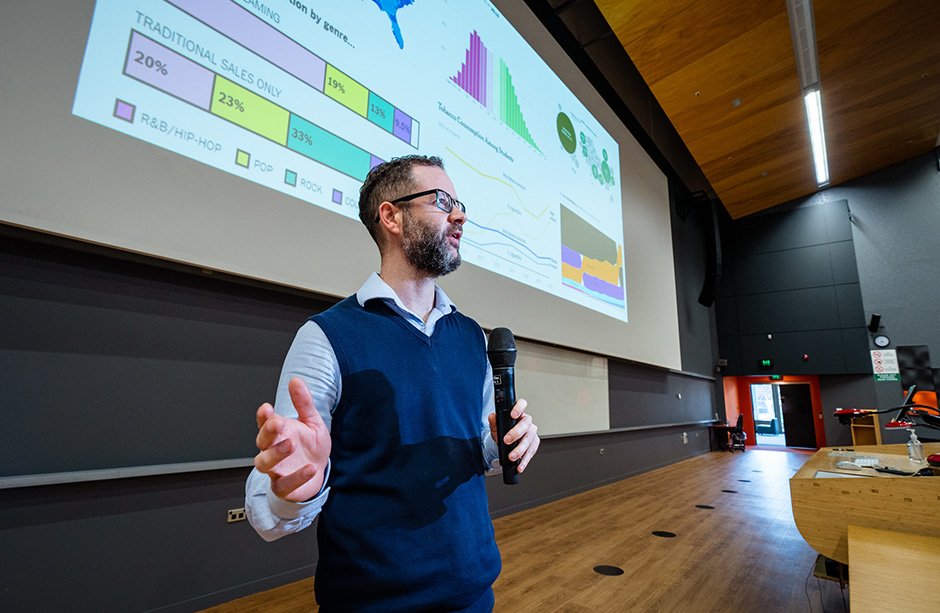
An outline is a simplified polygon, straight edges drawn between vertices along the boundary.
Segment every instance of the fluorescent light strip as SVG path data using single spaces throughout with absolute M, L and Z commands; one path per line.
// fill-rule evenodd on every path
M 821 100 L 821 94 L 818 89 L 807 92 L 804 97 L 807 118 L 810 135 L 817 182 L 818 187 L 823 187 L 829 185 L 829 174 Z

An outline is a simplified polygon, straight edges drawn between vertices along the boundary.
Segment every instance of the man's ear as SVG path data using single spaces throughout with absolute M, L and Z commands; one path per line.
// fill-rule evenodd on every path
M 378 211 L 379 221 L 379 226 L 392 235 L 399 235 L 402 233 L 403 213 L 401 209 L 388 201 L 385 201 L 380 204 Z

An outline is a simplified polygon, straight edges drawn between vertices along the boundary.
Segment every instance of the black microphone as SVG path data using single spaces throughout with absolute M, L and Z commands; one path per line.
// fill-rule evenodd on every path
M 517 444 L 507 445 L 503 439 L 517 421 L 511 417 L 512 409 L 516 402 L 514 387 L 514 365 L 516 357 L 516 348 L 512 332 L 506 328 L 494 328 L 488 336 L 487 354 L 492 367 L 493 373 L 497 434 L 500 463 L 503 469 L 503 480 L 505 484 L 518 484 L 517 461 L 510 461 L 508 455 Z

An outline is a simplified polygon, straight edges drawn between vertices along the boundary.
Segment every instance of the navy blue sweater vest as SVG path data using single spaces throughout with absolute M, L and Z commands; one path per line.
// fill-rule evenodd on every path
M 342 377 L 341 399 L 333 415 L 330 493 L 317 524 L 319 552 L 315 588 L 321 611 L 460 611 L 486 597 L 501 568 L 485 492 L 481 440 L 482 390 L 486 369 L 485 341 L 477 323 L 455 311 L 439 320 L 429 338 L 379 300 L 371 300 L 362 308 L 353 296 L 311 319 L 321 327 L 336 353 Z

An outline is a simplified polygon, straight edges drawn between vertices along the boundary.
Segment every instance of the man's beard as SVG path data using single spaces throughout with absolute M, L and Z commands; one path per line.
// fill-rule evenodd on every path
M 461 265 L 461 259 L 459 251 L 452 251 L 448 236 L 457 229 L 453 225 L 449 225 L 445 231 L 440 233 L 431 225 L 416 218 L 406 211 L 404 217 L 403 237 L 402 246 L 406 257 L 410 264 L 420 271 L 426 272 L 435 277 L 443 276 L 456 270 Z

